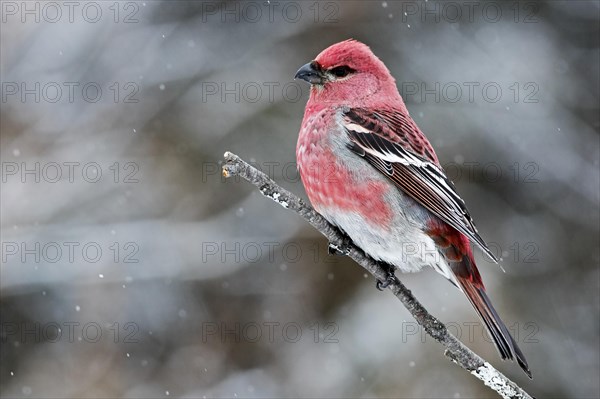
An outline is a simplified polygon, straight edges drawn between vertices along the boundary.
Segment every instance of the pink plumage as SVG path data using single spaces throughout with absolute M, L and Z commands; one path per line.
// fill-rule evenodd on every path
M 486 325 L 503 359 L 516 359 L 523 370 L 531 377 L 526 359 L 490 302 L 474 260 L 471 244 L 474 243 L 495 260 L 494 256 L 478 233 L 465 204 L 447 178 L 430 143 L 410 116 L 388 69 L 365 44 L 351 39 L 331 46 L 297 72 L 296 77 L 311 83 L 310 97 L 307 103 L 298 141 L 296 154 L 302 180 L 310 201 L 316 210 L 345 233 L 370 256 L 406 272 L 417 272 L 425 266 L 431 266 L 464 292 Z

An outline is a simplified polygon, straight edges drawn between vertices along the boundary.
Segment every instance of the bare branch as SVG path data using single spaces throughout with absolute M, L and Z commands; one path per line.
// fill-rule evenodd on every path
M 345 238 L 336 227 L 332 225 L 304 201 L 292 193 L 280 187 L 266 175 L 244 161 L 234 154 L 226 152 L 224 156 L 226 162 L 222 169 L 224 177 L 240 176 L 259 188 L 260 192 L 285 208 L 293 211 L 301 216 L 326 237 L 332 245 L 343 250 L 343 252 L 374 276 L 378 281 L 385 281 L 388 277 L 385 267 L 367 255 L 359 248 Z M 448 331 L 447 327 L 428 312 L 419 301 L 415 298 L 410 290 L 404 286 L 400 280 L 396 278 L 387 286 L 392 292 L 403 304 L 429 335 L 445 347 L 445 355 L 452 361 L 471 373 L 504 398 L 533 399 L 525 391 L 468 348 Z

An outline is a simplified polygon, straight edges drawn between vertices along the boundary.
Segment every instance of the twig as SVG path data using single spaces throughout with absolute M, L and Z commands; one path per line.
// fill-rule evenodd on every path
M 348 243 L 337 228 L 331 224 L 319 214 L 309 205 L 295 195 L 279 186 L 265 174 L 250 165 L 234 154 L 226 152 L 224 156 L 226 162 L 222 169 L 224 177 L 239 176 L 258 187 L 261 193 L 270 198 L 285 208 L 296 212 L 326 237 L 333 246 L 343 249 L 345 254 L 351 258 L 375 277 L 378 281 L 385 281 L 388 277 L 385 267 L 367 255 L 359 248 L 352 243 Z M 464 345 L 447 330 L 446 326 L 428 312 L 406 287 L 395 277 L 388 287 L 403 304 L 429 335 L 445 347 L 445 355 L 452 361 L 471 373 L 504 398 L 532 399 L 532 397 L 521 388 Z

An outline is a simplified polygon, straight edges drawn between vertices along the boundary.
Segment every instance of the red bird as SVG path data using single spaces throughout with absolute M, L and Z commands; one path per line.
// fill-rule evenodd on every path
M 526 359 L 492 305 L 476 266 L 471 245 L 476 244 L 492 259 L 497 260 L 477 231 L 465 204 L 444 172 L 430 143 L 410 116 L 388 69 L 365 44 L 350 39 L 333 45 L 321 52 L 316 59 L 300 68 L 294 77 L 309 82 L 311 86 L 297 145 L 296 155 L 301 177 L 310 201 L 316 210 L 330 222 L 338 227 L 369 256 L 406 272 L 415 272 L 430 265 L 465 294 L 485 324 L 503 359 L 515 359 L 531 379 L 531 374 Z M 378 287 L 386 287 L 389 283 L 378 282 Z

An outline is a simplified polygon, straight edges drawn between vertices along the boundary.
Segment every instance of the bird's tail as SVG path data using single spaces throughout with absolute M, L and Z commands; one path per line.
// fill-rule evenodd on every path
M 519 365 L 528 376 L 532 379 L 532 375 L 525 357 L 512 336 L 494 308 L 482 284 L 474 283 L 471 278 L 462 276 L 459 274 L 455 274 L 459 287 L 466 295 L 486 326 L 502 358 L 511 360 L 516 359 Z
M 442 228 L 432 229 L 429 233 L 446 261 L 445 265 L 440 264 L 437 270 L 463 291 L 483 321 L 497 348 L 502 359 L 516 360 L 525 373 L 532 379 L 532 375 L 525 357 L 505 325 L 492 305 L 490 300 L 486 293 L 481 277 L 474 261 L 469 239 L 463 235 L 443 224 Z

